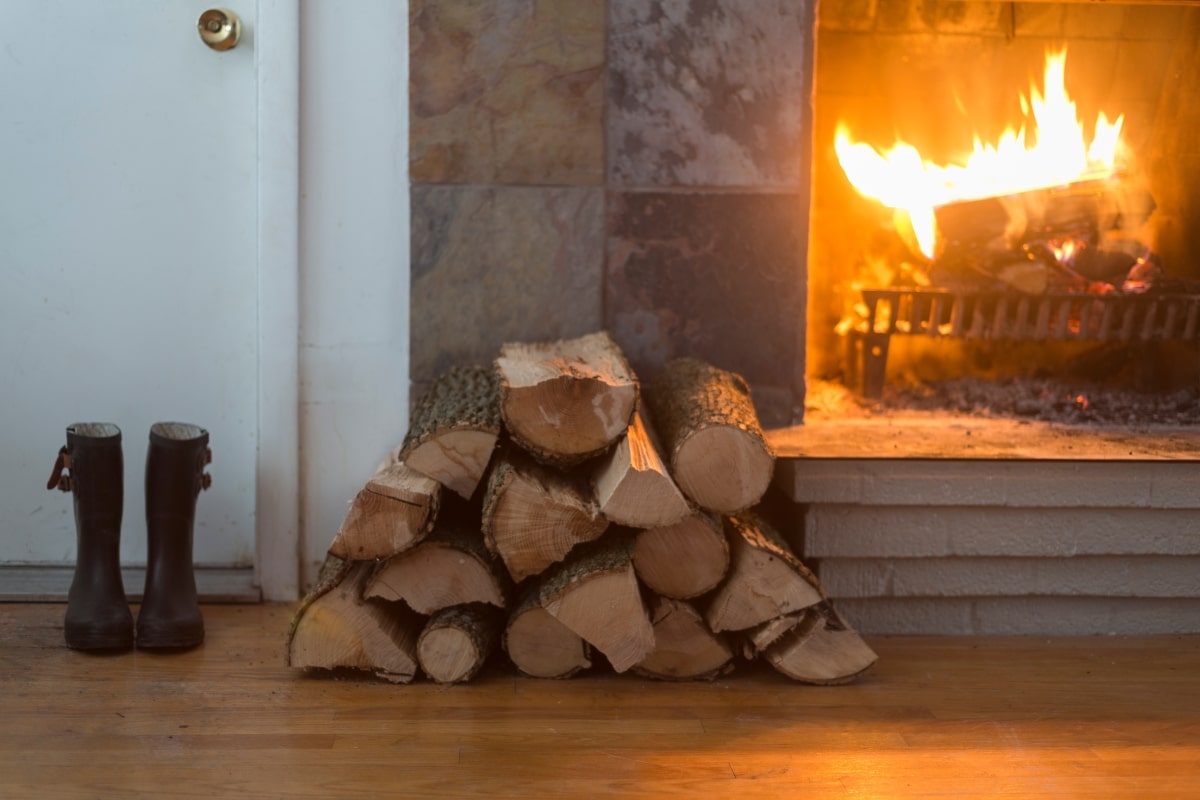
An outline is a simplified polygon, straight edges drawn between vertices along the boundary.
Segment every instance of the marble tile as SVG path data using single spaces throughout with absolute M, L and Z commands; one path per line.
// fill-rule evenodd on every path
M 641 376 L 650 377 L 670 358 L 692 355 L 741 374 L 777 406 L 788 406 L 776 390 L 783 390 L 796 402 L 803 396 L 805 305 L 805 261 L 808 209 L 806 193 L 638 193 L 610 194 L 605 323 Z
M 410 171 L 413 181 L 432 183 L 480 183 L 598 185 L 604 180 L 603 114 L 604 96 L 605 21 L 604 0 L 509 0 L 501 3 L 478 0 L 410 0 Z
M 456 364 L 491 362 L 505 341 L 549 340 L 581 335 L 601 328 L 602 278 L 604 254 L 604 192 L 600 188 L 481 187 L 416 185 L 412 191 L 411 377 L 415 381 L 430 380 Z
M 608 156 L 609 182 L 614 187 L 715 186 L 794 188 L 807 180 L 805 133 L 811 113 L 814 0 L 779 3 L 748 0 L 610 0 Z

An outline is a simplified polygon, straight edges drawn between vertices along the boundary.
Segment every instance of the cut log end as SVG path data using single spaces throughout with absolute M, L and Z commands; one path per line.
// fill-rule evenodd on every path
M 531 677 L 557 679 L 566 678 L 592 666 L 588 644 L 580 637 L 543 608 L 537 605 L 529 605 L 513 613 L 504 635 L 504 649 L 515 666 L 523 673 Z
M 457 430 L 449 431 L 414 446 L 405 453 L 405 464 L 437 481 L 465 499 L 471 498 L 484 474 L 498 441 L 498 432 L 486 430 Z
M 758 503 L 769 487 L 774 468 L 774 458 L 763 436 L 732 426 L 717 425 L 698 430 L 678 446 L 672 458 L 675 476 L 681 489 L 701 507 L 723 514 L 738 513 Z
M 600 460 L 593 477 L 597 500 L 605 517 L 616 524 L 639 528 L 650 528 L 674 524 L 689 514 L 691 509 L 669 473 L 660 454 L 654 433 L 640 413 L 635 413 L 627 431 L 607 457 Z
M 638 576 L 644 584 L 658 594 L 666 597 L 684 600 L 700 596 L 717 587 L 727 573 L 730 561 L 729 546 L 719 521 L 705 512 L 692 514 L 673 525 L 639 531 L 637 535 L 632 557 Z
M 491 655 L 498 640 L 501 615 L 494 607 L 481 604 L 472 604 L 444 609 L 430 617 L 421 634 L 417 646 L 417 655 L 422 671 L 435 682 L 449 684 L 464 682 L 475 676 Z
M 478 602 L 505 608 L 508 585 L 502 567 L 485 552 L 480 541 L 477 548 L 445 538 L 430 538 L 415 547 L 388 560 L 377 572 L 366 587 L 365 596 L 389 601 L 402 600 L 420 614 L 430 615 L 448 607 Z
M 701 615 L 688 603 L 667 598 L 656 598 L 651 615 L 654 630 L 655 646 L 651 654 L 633 669 L 639 674 L 665 680 L 684 680 L 711 679 L 728 671 L 732 666 L 733 653 L 723 637 L 714 634 L 707 628 Z
M 797 681 L 820 685 L 837 685 L 853 681 L 873 666 L 878 659 L 877 655 L 827 602 L 806 612 L 804 620 L 789 630 L 763 652 L 763 657 L 779 672 Z
M 354 499 L 329 549 L 331 554 L 343 559 L 366 560 L 387 558 L 413 546 L 427 535 L 435 520 L 440 506 L 440 486 L 436 481 L 401 463 L 388 463 L 381 467 Z

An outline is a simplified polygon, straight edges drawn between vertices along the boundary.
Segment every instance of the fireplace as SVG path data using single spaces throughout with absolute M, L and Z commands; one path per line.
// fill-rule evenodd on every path
M 1189 299 L 1155 309 L 1061 311 L 1070 298 L 985 298 L 935 291 L 871 298 L 857 282 L 857 264 L 902 248 L 891 227 L 892 212 L 855 192 L 837 162 L 833 144 L 838 121 L 853 120 L 863 140 L 887 144 L 900 132 L 945 158 L 972 128 L 1003 128 L 1014 94 L 1028 88 L 1049 46 L 1068 45 L 1068 86 L 1084 112 L 1125 113 L 1125 130 L 1156 205 L 1153 249 L 1175 276 L 1199 279 L 1200 203 L 1200 109 L 1189 77 L 1200 73 L 1200 5 L 886 0 L 768 3 L 751 0 L 608 0 L 455 4 L 410 2 L 412 237 L 412 396 L 453 364 L 489 362 L 503 342 L 565 338 L 607 328 L 644 378 L 675 356 L 696 356 L 746 376 L 760 416 L 785 452 L 777 482 L 797 505 L 797 541 L 839 591 L 899 592 L 913 569 L 945 578 L 943 589 L 915 597 L 852 597 L 851 621 L 867 632 L 1083 632 L 1200 630 L 1200 545 L 1194 542 L 1199 426 L 1148 436 L 1104 429 L 1092 396 L 1051 397 L 1079 427 L 1045 429 L 1021 412 L 990 422 L 940 396 L 911 391 L 899 406 L 858 396 L 871 344 L 838 331 L 854 303 L 885 303 L 907 329 L 887 328 L 886 386 L 900 388 L 966 378 L 1001 387 L 1030 364 L 1038 381 L 1064 367 L 1108 374 L 1122 363 L 1197 422 L 1196 308 Z M 998 324 L 1031 331 L 1020 343 L 977 334 Z M 1109 334 L 1108 350 L 1067 335 L 1081 327 Z M 1049 591 L 1046 574 L 1070 575 L 1077 566 L 1085 577 Z M 1109 583 L 1130 596 L 1114 609 L 1100 588 Z M 1120 424 L 1152 422 L 1135 403 Z M 1168 326 L 1171 336 L 1141 335 Z

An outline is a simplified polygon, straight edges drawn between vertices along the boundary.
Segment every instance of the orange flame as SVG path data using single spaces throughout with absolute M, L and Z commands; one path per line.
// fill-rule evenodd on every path
M 973 151 L 963 164 L 939 165 L 923 159 L 916 148 L 900 140 L 886 153 L 880 153 L 873 146 L 852 140 L 845 123 L 839 125 L 834 144 L 840 163 L 851 183 L 861 194 L 908 214 L 921 252 L 932 260 L 936 241 L 935 208 L 953 202 L 1002 196 L 1068 184 L 1079 180 L 1107 178 L 1113 174 L 1124 115 L 1110 123 L 1102 111 L 1098 116 L 1092 141 L 1087 142 L 1073 102 L 1065 89 L 1066 49 L 1046 54 L 1044 93 L 1032 85 L 1030 102 L 1021 96 L 1022 110 L 1031 111 L 1036 125 L 1033 145 L 1027 144 L 1026 129 L 1007 128 L 996 143 L 983 144 L 976 136 Z

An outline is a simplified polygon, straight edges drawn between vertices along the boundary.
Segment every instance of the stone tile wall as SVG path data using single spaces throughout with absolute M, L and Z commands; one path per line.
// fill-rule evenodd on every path
M 410 0 L 410 172 L 412 180 L 412 378 L 415 392 L 451 364 L 490 361 L 503 341 L 571 337 L 604 327 L 611 331 L 641 376 L 648 379 L 669 358 L 691 354 L 743 374 L 752 384 L 763 421 L 772 426 L 799 421 L 803 400 L 814 0 L 783 3 L 733 0 Z

